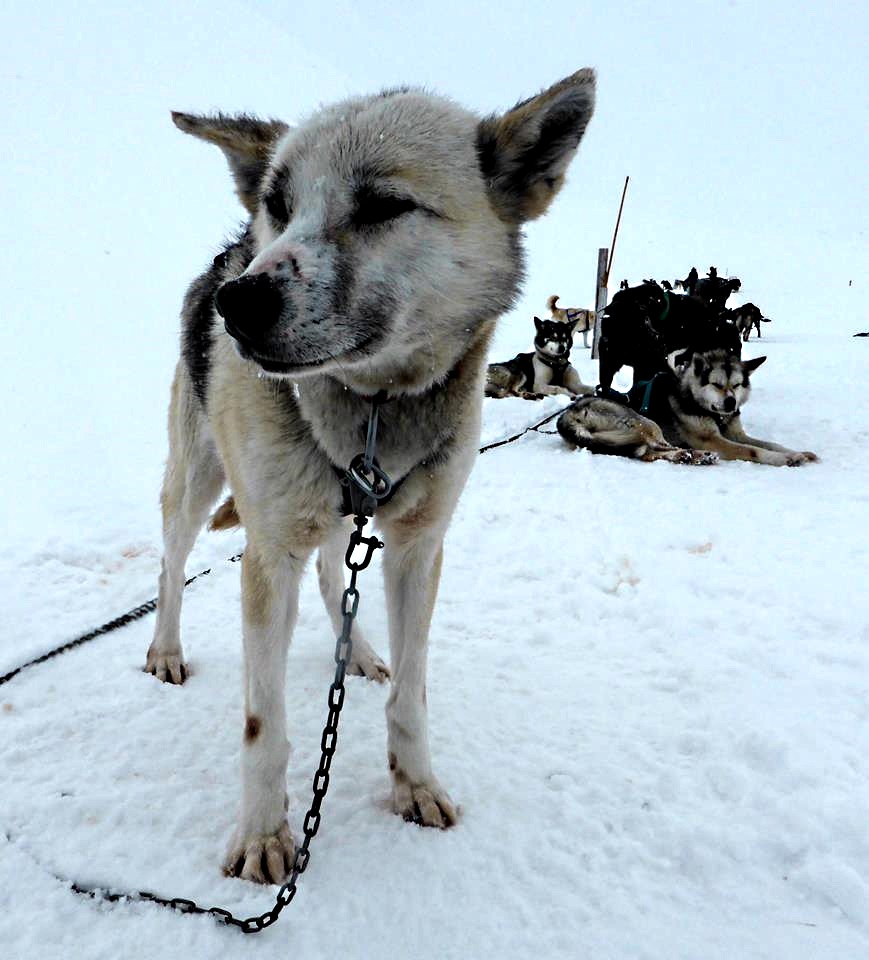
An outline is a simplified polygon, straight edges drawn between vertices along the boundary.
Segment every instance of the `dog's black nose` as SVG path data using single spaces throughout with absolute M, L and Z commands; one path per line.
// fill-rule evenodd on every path
M 276 325 L 283 311 L 284 303 L 280 290 L 270 278 L 263 274 L 246 276 L 226 283 L 219 287 L 215 296 L 215 305 L 218 312 L 224 319 L 227 332 L 238 340 L 257 343 Z
M 724 399 L 723 405 L 726 412 L 732 412 L 736 407 L 736 401 L 733 396 L 729 396 Z

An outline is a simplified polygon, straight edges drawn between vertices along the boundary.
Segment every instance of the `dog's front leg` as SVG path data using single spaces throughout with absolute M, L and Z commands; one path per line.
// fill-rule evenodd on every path
M 574 396 L 581 395 L 592 395 L 594 392 L 593 388 L 583 383 L 579 374 L 575 367 L 571 363 L 565 371 L 563 380 L 564 386 L 570 394 Z
M 740 417 L 736 417 L 724 428 L 723 432 L 727 439 L 740 443 L 787 455 L 788 459 L 787 465 L 792 466 L 801 465 L 808 462 L 816 462 L 819 458 L 812 451 L 796 451 L 774 442 L 761 440 L 747 435 L 742 427 Z
M 225 874 L 262 883 L 279 883 L 287 874 L 293 862 L 294 842 L 287 824 L 286 771 L 289 753 L 286 725 L 284 694 L 287 652 L 298 609 L 299 583 L 305 560 L 285 553 L 279 558 L 263 555 L 250 542 L 245 551 L 242 564 L 245 720 L 241 759 L 242 793 L 238 825 L 230 844 L 224 864 Z
M 392 673 L 392 685 L 387 704 L 388 758 L 392 781 L 392 809 L 405 818 L 426 826 L 447 827 L 458 821 L 455 806 L 432 772 L 428 735 L 426 692 L 427 644 L 431 618 L 438 587 L 442 560 L 442 531 L 428 532 L 408 542 L 403 536 L 393 536 L 388 525 L 385 529 L 384 576 L 388 609 Z
M 695 449 L 714 452 L 723 460 L 741 460 L 775 466 L 794 466 L 806 462 L 797 455 L 793 457 L 786 453 L 755 446 L 749 443 L 735 441 L 718 434 L 704 434 L 697 442 L 692 438 L 689 444 Z
M 575 395 L 568 388 L 561 386 L 546 385 L 542 386 L 535 385 L 535 392 L 543 396 L 555 396 L 560 395 L 571 396 Z

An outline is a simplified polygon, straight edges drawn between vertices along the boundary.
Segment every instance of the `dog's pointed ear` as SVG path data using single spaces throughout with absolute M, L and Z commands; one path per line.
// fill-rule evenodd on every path
M 765 362 L 767 358 L 765 355 L 751 360 L 743 361 L 743 368 L 750 373 L 752 372 Z
M 240 201 L 250 214 L 255 212 L 258 200 L 260 183 L 269 163 L 275 142 L 290 128 L 284 123 L 276 120 L 264 121 L 249 115 L 229 116 L 222 114 L 210 116 L 200 116 L 173 111 L 171 115 L 174 123 L 182 131 L 214 144 L 222 150 L 228 162 Z
M 480 122 L 477 134 L 477 149 L 481 169 L 487 184 L 492 204 L 501 219 L 516 224 L 536 218 L 543 214 L 563 184 L 567 167 L 574 156 L 594 109 L 595 75 L 592 69 L 582 69 L 538 95 L 521 102 L 502 116 L 492 116 Z
M 691 359 L 692 355 L 692 350 L 679 349 L 668 354 L 666 358 L 668 366 L 673 370 L 673 372 L 678 374 Z
M 535 315 L 534 320 L 535 326 L 538 332 L 542 331 L 543 325 L 543 321 Z

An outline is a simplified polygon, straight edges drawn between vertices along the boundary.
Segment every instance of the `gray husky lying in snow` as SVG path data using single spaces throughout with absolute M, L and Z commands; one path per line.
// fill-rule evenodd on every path
M 281 882 L 292 861 L 295 845 L 286 821 L 286 770 L 289 753 L 284 708 L 285 666 L 303 568 L 316 550 L 321 594 L 337 631 L 341 625 L 342 561 L 349 533 L 334 467 L 345 468 L 364 445 L 370 397 L 386 390 L 377 451 L 381 466 L 402 487 L 377 516 L 387 546 L 383 560 L 389 623 L 392 688 L 387 704 L 387 752 L 394 812 L 426 826 L 445 827 L 456 822 L 456 807 L 431 769 L 426 718 L 426 647 L 441 565 L 443 536 L 477 453 L 487 347 L 497 319 L 517 297 L 523 270 L 521 224 L 542 215 L 561 186 L 593 111 L 594 73 L 584 69 L 499 116 L 482 119 L 446 99 L 406 88 L 351 100 L 319 112 L 297 128 L 247 117 L 172 115 L 178 128 L 222 148 L 250 218 L 247 227 L 188 289 L 183 311 L 182 356 L 175 373 L 169 417 L 170 450 L 162 493 L 165 550 L 160 578 L 157 622 L 145 668 L 162 680 L 181 684 L 187 675 L 178 631 L 185 561 L 225 482 L 235 498 L 222 516 L 237 514 L 247 531 L 242 578 L 245 713 L 240 814 L 224 863 L 226 873 L 261 882 Z M 382 680 L 389 671 L 353 625 L 353 669 Z
M 630 394 L 632 404 L 637 405 L 641 394 L 646 417 L 619 403 L 599 398 L 584 398 L 567 408 L 556 423 L 559 433 L 570 443 L 603 453 L 608 453 L 648 460 L 665 459 L 673 462 L 710 463 L 717 459 L 744 460 L 778 466 L 798 466 L 818 459 L 815 453 L 794 451 L 775 443 L 751 437 L 745 433 L 741 421 L 741 409 L 750 396 L 750 374 L 767 359 L 743 360 L 726 350 L 711 350 L 706 352 L 676 351 L 668 359 L 670 371 L 656 376 L 649 391 L 639 390 Z M 679 455 L 689 451 L 703 455 L 685 458 Z
M 556 422 L 557 430 L 568 443 L 599 453 L 623 456 L 648 462 L 659 460 L 689 464 L 705 464 L 717 462 L 718 457 L 714 454 L 683 449 L 666 441 L 660 427 L 653 421 L 641 415 L 622 403 L 597 397 L 583 397 L 565 409 Z

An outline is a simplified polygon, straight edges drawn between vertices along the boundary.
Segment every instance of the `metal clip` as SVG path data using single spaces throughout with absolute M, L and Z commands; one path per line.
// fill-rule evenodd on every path
M 384 543 L 374 536 L 366 537 L 362 536 L 361 531 L 357 529 L 351 532 L 348 548 L 345 557 L 345 564 L 352 571 L 356 572 L 365 569 L 370 563 L 375 550 L 382 548 Z M 352 559 L 352 555 L 356 547 L 364 544 L 366 548 L 366 552 L 363 558 L 357 562 Z

